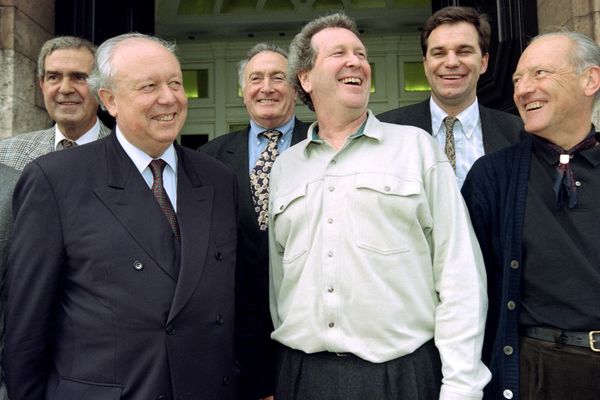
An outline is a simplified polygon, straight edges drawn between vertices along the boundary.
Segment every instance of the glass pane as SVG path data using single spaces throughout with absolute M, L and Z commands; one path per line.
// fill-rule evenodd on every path
M 197 70 L 183 70 L 183 80 L 186 96 L 189 98 L 208 98 L 209 96 L 208 69 L 201 69 Z
M 430 87 L 426 78 L 424 71 L 422 62 L 404 62 L 404 77 L 403 81 L 404 85 L 404 91 L 409 92 L 423 92 L 430 91 Z
M 178 15 L 197 15 L 210 14 L 212 11 L 212 0 L 181 0 L 179 4 Z

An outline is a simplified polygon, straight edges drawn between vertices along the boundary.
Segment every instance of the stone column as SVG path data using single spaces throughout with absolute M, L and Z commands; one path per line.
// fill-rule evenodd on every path
M 0 0 L 0 139 L 20 133 L 49 127 L 51 122 L 44 108 L 42 95 L 37 82 L 36 71 L 37 56 L 43 43 L 54 35 L 54 22 L 55 0 Z
M 542 33 L 560 28 L 564 28 L 584 33 L 590 36 L 598 43 L 600 43 L 600 1 L 596 0 L 589 0 L 585 1 L 577 0 L 537 0 L 539 33 Z M 597 129 L 600 129 L 600 107 L 597 105 L 594 110 L 593 121 Z

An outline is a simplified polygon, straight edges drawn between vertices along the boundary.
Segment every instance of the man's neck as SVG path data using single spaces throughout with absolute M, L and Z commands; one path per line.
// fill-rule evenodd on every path
M 357 117 L 352 118 L 340 119 L 333 116 L 325 115 L 327 116 L 321 116 L 317 114 L 317 121 L 319 129 L 319 137 L 324 140 L 336 149 L 340 149 L 346 141 L 347 137 L 356 132 L 364 122 L 368 115 L 366 110 Z
M 87 132 L 94 126 L 96 122 L 96 117 L 90 121 L 85 125 L 67 126 L 57 123 L 57 126 L 62 134 L 68 139 L 75 141 Z
M 461 103 L 452 104 L 445 102 L 440 101 L 439 99 L 432 95 L 432 99 L 448 116 L 452 117 L 456 117 L 470 106 L 475 102 L 476 98 L 475 96 L 465 101 L 459 102 Z

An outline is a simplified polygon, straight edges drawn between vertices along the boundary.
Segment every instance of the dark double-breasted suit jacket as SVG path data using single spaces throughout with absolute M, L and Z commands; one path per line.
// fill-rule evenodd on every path
M 522 120 L 518 117 L 508 113 L 492 109 L 479 105 L 479 110 L 482 129 L 484 152 L 488 154 L 518 142 L 521 138 L 523 127 Z M 395 124 L 416 126 L 432 134 L 432 126 L 430 106 L 430 98 L 426 100 L 416 104 L 391 110 L 378 115 L 377 118 L 381 121 Z
M 260 231 L 253 205 L 249 178 L 248 125 L 246 129 L 229 133 L 219 137 L 202 146 L 200 150 L 220 160 L 234 171 L 238 179 L 239 191 L 240 233 L 238 241 L 238 265 L 239 299 L 237 319 L 241 334 L 252 336 L 239 338 L 241 345 L 237 346 L 238 358 L 243 368 L 242 379 L 242 399 L 254 399 L 274 393 L 275 355 L 275 344 L 269 339 L 273 328 L 269 312 L 268 283 L 269 264 L 268 257 L 268 237 L 266 231 Z M 292 136 L 291 146 L 306 138 L 309 124 L 296 119 Z
M 179 244 L 149 187 L 113 134 L 104 139 L 66 151 L 55 152 L 32 161 L 25 169 L 15 189 L 14 208 L 15 222 L 9 258 L 6 336 L 4 364 L 9 395 L 12 400 L 32 399 L 63 400 L 236 399 L 239 370 L 234 360 L 234 288 L 237 212 L 237 189 L 235 175 L 220 163 L 205 155 L 176 145 L 178 161 L 177 178 L 177 215 L 182 237 Z

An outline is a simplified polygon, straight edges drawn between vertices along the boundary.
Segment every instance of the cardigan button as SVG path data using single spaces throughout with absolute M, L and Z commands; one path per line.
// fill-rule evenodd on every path
M 507 302 L 507 308 L 512 311 L 513 310 L 516 308 L 516 303 L 513 301 L 511 300 Z
M 518 269 L 519 267 L 519 262 L 516 260 L 512 260 L 510 263 L 510 267 L 513 269 Z
M 508 356 L 509 356 L 513 354 L 513 347 L 511 346 L 504 346 L 503 349 L 504 354 Z
M 507 389 L 506 388 L 503 392 L 503 397 L 510 400 L 511 399 L 513 398 L 513 392 L 511 390 Z

